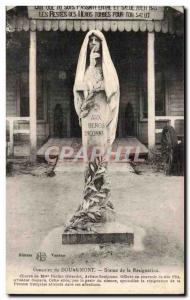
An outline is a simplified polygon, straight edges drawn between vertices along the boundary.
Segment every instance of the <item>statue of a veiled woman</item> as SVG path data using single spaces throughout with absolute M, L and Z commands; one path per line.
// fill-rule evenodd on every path
M 84 193 L 82 201 L 74 215 L 66 226 L 65 231 L 82 231 L 86 230 L 90 231 L 96 223 L 105 222 L 108 216 L 107 211 L 113 212 L 113 206 L 110 200 L 110 191 L 107 179 L 107 150 L 110 149 L 114 141 L 116 132 L 119 106 L 119 83 L 117 74 L 110 55 L 104 35 L 99 30 L 90 30 L 87 34 L 83 42 L 79 56 L 74 86 L 74 102 L 76 111 L 79 118 L 79 122 L 82 128 L 82 137 L 83 151 L 86 153 L 87 163 L 85 174 L 85 182 Z

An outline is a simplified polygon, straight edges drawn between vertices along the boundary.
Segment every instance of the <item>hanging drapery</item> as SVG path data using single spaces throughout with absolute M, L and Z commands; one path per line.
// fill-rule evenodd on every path
M 89 30 L 96 29 L 102 31 L 114 31 L 112 32 L 118 31 L 122 32 L 124 31 L 131 32 L 129 31 L 138 32 L 158 32 L 167 33 L 180 35 L 183 33 L 179 28 L 175 26 L 171 18 L 166 19 L 162 20 L 153 21 L 137 20 L 93 20 L 30 20 L 24 16 L 20 17 L 16 17 L 8 19 L 8 31 L 14 32 L 15 31 L 29 31 L 27 30 L 36 31 L 81 31 L 85 32 Z

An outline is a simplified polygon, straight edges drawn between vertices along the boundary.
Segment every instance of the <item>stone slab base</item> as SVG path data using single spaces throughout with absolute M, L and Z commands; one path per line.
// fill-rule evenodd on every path
M 107 242 L 107 240 L 103 240 L 103 242 L 99 243 L 87 243 L 86 239 L 84 243 L 79 243 L 71 244 L 68 243 L 63 244 L 63 239 L 63 235 L 67 235 L 65 242 L 69 240 L 68 234 L 73 234 L 77 235 L 80 234 L 76 232 L 68 233 L 64 233 L 64 225 L 65 223 L 58 227 L 52 229 L 44 238 L 39 246 L 38 251 L 45 252 L 47 255 L 47 261 L 57 263 L 58 261 L 62 263 L 70 265 L 71 261 L 79 264 L 81 263 L 81 259 L 85 260 L 85 256 L 89 262 L 93 262 L 95 263 L 104 259 L 104 255 L 112 255 L 107 252 L 112 253 L 117 258 L 118 253 L 126 255 L 127 251 L 136 251 L 144 251 L 145 247 L 143 240 L 146 235 L 145 230 L 141 226 L 137 226 L 133 223 L 128 220 L 129 219 L 127 215 L 123 215 L 116 213 L 116 217 L 117 221 L 102 223 L 98 224 L 94 224 L 94 230 L 86 233 L 80 232 L 81 235 L 90 234 L 99 234 L 105 236 L 106 233 L 110 234 L 114 234 L 115 238 L 114 242 Z M 133 236 L 125 242 L 121 242 L 121 238 L 119 241 L 118 235 L 122 234 L 126 235 L 126 233 L 132 234 Z M 58 256 L 52 256 L 52 254 L 58 254 Z M 126 239 L 131 235 L 127 235 Z
M 132 233 L 85 233 L 67 233 L 62 235 L 62 244 L 92 244 L 111 243 L 125 243 L 128 245 L 133 245 L 134 243 L 134 234 Z

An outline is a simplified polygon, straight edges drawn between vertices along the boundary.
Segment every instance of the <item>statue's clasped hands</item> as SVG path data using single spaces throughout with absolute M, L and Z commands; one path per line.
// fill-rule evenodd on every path
M 94 89 L 93 83 L 91 81 L 87 81 L 86 84 L 84 92 L 84 98 L 87 100 L 92 97 Z M 96 44 L 92 49 L 90 55 L 90 66 L 88 66 L 94 68 L 96 65 L 96 59 L 100 57 L 100 55 L 97 51 L 96 53 Z
M 85 83 L 83 92 L 84 96 L 84 100 L 81 107 L 81 112 L 80 117 L 82 118 L 87 116 L 91 108 L 94 107 L 94 99 L 92 98 L 94 94 L 94 92 L 99 90 L 101 87 L 101 82 L 98 84 L 97 82 L 95 86 L 93 80 L 87 80 Z M 89 68 L 95 68 L 97 62 L 96 59 L 100 57 L 100 55 L 97 51 L 96 53 L 96 44 L 92 49 L 90 55 L 90 64 Z
M 90 56 L 90 66 L 94 67 L 95 65 L 96 67 L 96 59 L 100 57 L 100 55 L 97 51 L 96 53 L 96 46 L 94 46 L 91 51 Z

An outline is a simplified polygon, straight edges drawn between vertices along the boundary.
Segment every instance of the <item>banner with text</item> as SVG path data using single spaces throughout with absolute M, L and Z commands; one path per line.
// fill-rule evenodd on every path
M 131 19 L 132 20 L 162 20 L 164 17 L 164 7 L 154 6 L 28 6 L 28 14 L 29 18 L 34 19 L 92 19 L 109 20 L 113 19 L 125 20 Z

